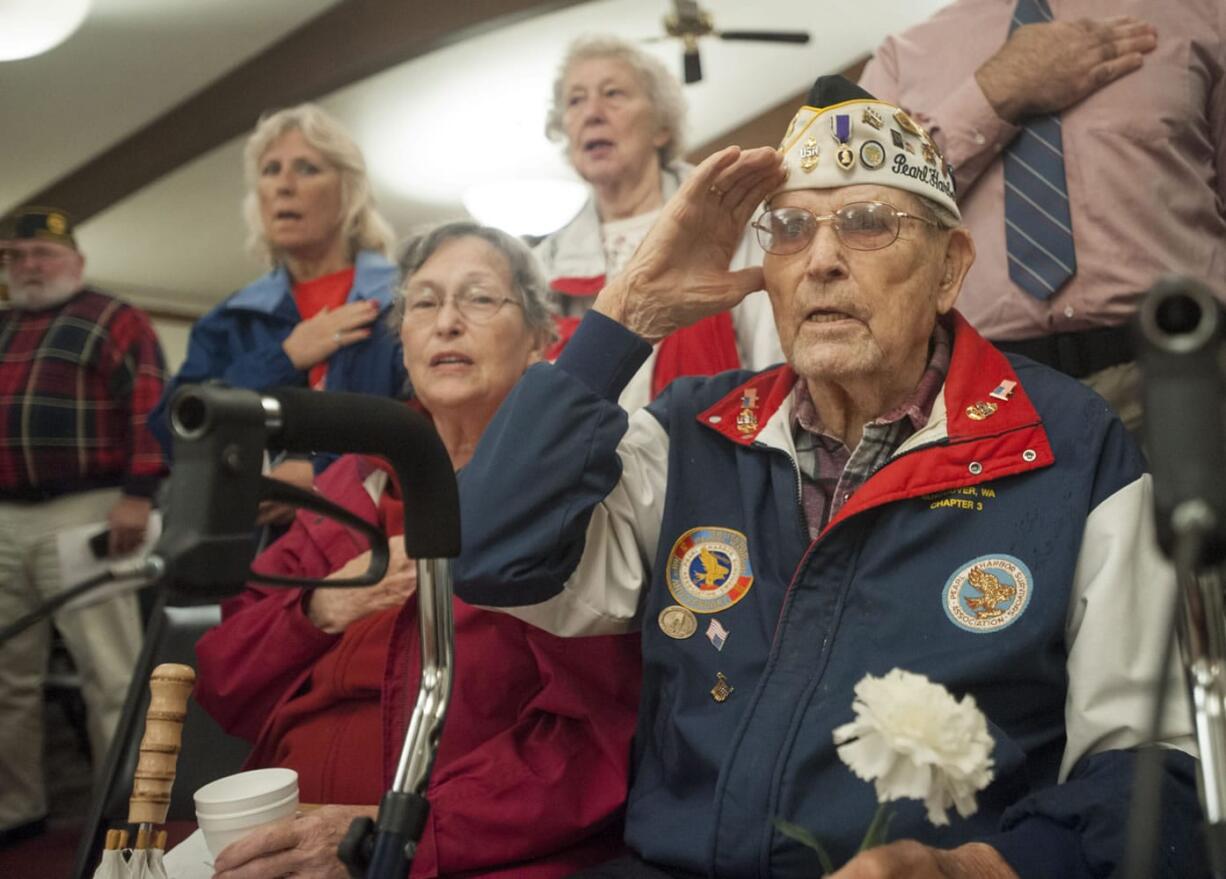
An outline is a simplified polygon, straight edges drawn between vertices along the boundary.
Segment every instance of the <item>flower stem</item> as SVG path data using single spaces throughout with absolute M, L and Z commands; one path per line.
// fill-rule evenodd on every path
M 776 817 L 772 819 L 775 826 L 782 834 L 805 845 L 815 851 L 822 866 L 823 875 L 832 875 L 835 871 L 832 860 L 818 839 L 802 827 L 798 825 L 780 818 Z
M 869 827 L 858 850 L 862 852 L 882 844 L 886 841 L 889 827 L 893 814 L 887 807 L 887 803 L 881 802 L 877 807 Z

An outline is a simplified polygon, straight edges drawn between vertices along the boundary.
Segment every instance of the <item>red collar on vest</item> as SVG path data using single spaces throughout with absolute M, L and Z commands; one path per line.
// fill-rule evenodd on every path
M 865 483 L 831 521 L 827 528 L 860 511 L 895 500 L 980 483 L 1053 464 L 1054 455 L 1039 416 L 1006 357 L 973 329 L 960 314 L 953 312 L 954 344 L 950 367 L 942 393 L 946 411 L 945 436 L 936 435 L 932 444 L 917 451 L 923 455 L 921 467 L 902 462 L 911 457 L 910 453 L 892 461 Z M 798 376 L 789 366 L 782 366 L 754 376 L 697 416 L 700 423 L 743 446 L 751 446 L 791 393 Z M 991 396 L 1005 382 L 1015 383 L 1005 398 Z M 995 406 L 985 417 L 977 419 L 967 412 L 982 413 Z

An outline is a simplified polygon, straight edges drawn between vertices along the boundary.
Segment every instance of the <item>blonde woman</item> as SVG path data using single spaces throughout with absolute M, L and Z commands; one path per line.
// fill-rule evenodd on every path
M 224 300 L 193 326 L 185 361 L 151 419 L 156 433 L 166 442 L 165 405 L 180 384 L 219 379 L 232 386 L 258 390 L 283 384 L 396 396 L 406 384 L 399 339 L 380 318 L 392 305 L 398 270 L 387 256 L 394 239 L 391 227 L 376 211 L 362 153 L 342 126 L 318 107 L 305 104 L 264 116 L 246 143 L 244 164 L 247 193 L 243 207 L 251 247 L 267 256 L 271 271 Z M 312 477 L 310 461 L 286 461 L 271 474 L 309 488 Z

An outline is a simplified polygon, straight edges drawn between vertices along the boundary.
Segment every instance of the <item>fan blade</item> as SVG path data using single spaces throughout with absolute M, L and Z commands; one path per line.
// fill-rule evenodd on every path
M 687 51 L 683 54 L 684 76 L 684 80 L 685 84 L 692 84 L 701 81 L 702 77 L 701 61 L 698 51 L 696 50 L 692 52 Z
M 810 42 L 810 34 L 806 32 L 787 31 L 783 32 L 761 31 L 723 31 L 716 34 L 720 39 L 729 40 L 761 41 L 803 44 Z

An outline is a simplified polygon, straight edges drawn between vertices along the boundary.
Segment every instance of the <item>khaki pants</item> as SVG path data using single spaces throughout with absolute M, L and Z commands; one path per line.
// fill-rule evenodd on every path
M 43 687 L 50 645 L 51 621 L 43 621 L 0 646 L 0 831 L 40 818 L 47 813 L 43 768 Z M 40 503 L 0 502 L 0 624 L 12 622 L 81 578 L 59 569 L 55 536 L 61 529 L 102 521 L 119 496 L 118 488 L 67 495 Z M 140 646 L 142 632 L 136 597 L 130 594 L 79 610 L 60 610 L 53 618 L 80 674 L 95 768 L 101 768 L 120 714 Z

